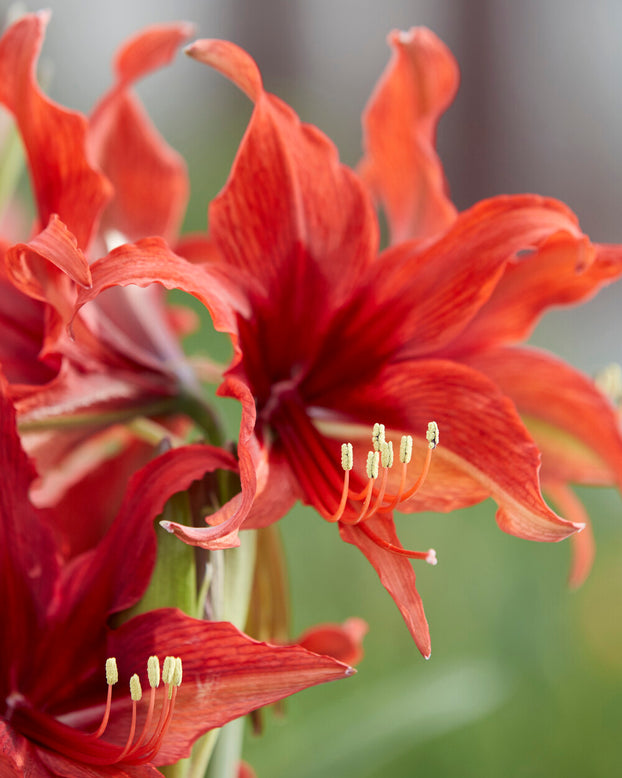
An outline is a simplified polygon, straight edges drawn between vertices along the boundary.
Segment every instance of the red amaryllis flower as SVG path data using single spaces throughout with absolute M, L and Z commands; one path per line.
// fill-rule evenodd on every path
M 74 320 L 71 338 L 66 331 L 77 289 L 91 285 L 89 262 L 118 244 L 153 234 L 174 241 L 186 203 L 188 186 L 185 163 L 157 134 L 131 90 L 135 81 L 169 62 L 191 29 L 186 23 L 150 27 L 127 42 L 115 57 L 115 84 L 98 104 L 89 119 L 53 103 L 39 90 L 34 73 L 48 13 L 26 15 L 7 30 L 0 41 L 0 100 L 13 115 L 25 149 L 38 214 L 33 236 L 27 242 L 2 246 L 2 269 L 0 273 L 0 355 L 24 430 L 59 422 L 84 428 L 60 438 L 57 434 L 52 445 L 45 435 L 29 438 L 29 448 L 47 470 L 48 458 L 58 462 L 99 425 L 139 413 L 169 412 L 180 393 L 198 393 L 198 383 L 178 344 L 175 330 L 180 322 L 165 308 L 161 287 L 144 290 L 111 290 Z M 63 478 L 70 481 L 68 466 Z
M 3 379 L 0 407 L 0 463 L 4 482 L 0 495 L 0 590 L 6 627 L 0 637 L 0 774 L 37 776 L 160 775 L 153 765 L 169 764 L 187 756 L 194 740 L 207 730 L 310 685 L 349 675 L 348 666 L 297 647 L 275 647 L 249 639 L 229 624 L 199 621 L 171 608 L 146 612 L 112 629 L 109 617 L 137 603 L 148 583 L 156 557 L 153 521 L 172 492 L 182 489 L 207 470 L 230 465 L 228 454 L 202 445 L 174 451 L 150 463 L 133 478 L 117 518 L 100 545 L 74 558 L 68 566 L 61 565 L 45 514 L 38 513 L 27 498 L 33 471 L 21 448 L 15 429 L 14 415 Z M 157 689 L 155 657 L 181 657 L 183 672 L 182 684 L 173 690 L 173 680 L 168 677 L 166 688 Z M 116 672 L 105 660 L 114 657 L 121 682 L 113 688 L 107 705 L 104 668 L 111 683 Z M 127 682 L 135 672 L 141 683 L 151 687 L 143 702 L 133 702 L 139 694 L 136 681 Z
M 465 328 L 443 349 L 443 355 L 471 366 L 492 379 L 505 395 L 511 398 L 542 454 L 541 480 L 546 493 L 564 514 L 575 521 L 589 524 L 584 531 L 572 537 L 575 554 L 569 582 L 578 586 L 588 573 L 593 556 L 593 537 L 586 512 L 567 484 L 622 484 L 622 438 L 617 411 L 592 380 L 556 357 L 541 350 L 515 345 L 529 337 L 543 312 L 550 307 L 577 303 L 594 295 L 601 286 L 621 275 L 622 248 L 605 245 L 582 246 L 560 234 L 539 251 L 512 258 L 489 298 Z M 449 229 L 458 216 L 446 193 L 442 167 L 434 148 L 436 122 L 453 98 L 458 84 L 458 68 L 449 50 L 429 30 L 416 28 L 404 33 L 393 32 L 388 38 L 394 54 L 364 114 L 366 153 L 359 170 L 386 211 L 393 243 L 410 238 L 426 238 Z
M 451 351 L 491 302 L 524 251 L 532 254 L 527 269 L 562 249 L 566 261 L 592 289 L 621 271 L 618 255 L 603 257 L 582 233 L 572 212 L 558 201 L 533 195 L 504 196 L 486 200 L 457 216 L 442 191 L 442 177 L 432 153 L 436 105 L 445 106 L 452 88 L 442 85 L 442 96 L 418 107 L 427 117 L 410 168 L 422 166 L 418 180 L 437 202 L 415 201 L 412 210 L 423 215 L 424 237 L 403 241 L 378 254 L 378 226 L 364 181 L 340 163 L 335 148 L 315 127 L 304 125 L 287 105 L 264 91 L 255 62 L 235 45 L 220 41 L 198 41 L 188 53 L 225 73 L 256 103 L 227 186 L 209 207 L 210 241 L 203 239 L 206 265 L 184 265 L 161 245 L 159 256 L 153 247 L 140 266 L 127 267 L 119 254 L 93 266 L 93 289 L 80 295 L 85 302 L 110 285 L 159 281 L 167 286 L 178 286 L 201 298 L 210 307 L 216 328 L 230 333 L 237 353 L 219 392 L 241 401 L 243 412 L 238 451 L 243 495 L 255 492 L 252 514 L 231 510 L 217 517 L 217 525 L 202 530 L 168 523 L 166 527 L 187 542 L 202 545 L 236 542 L 238 528 L 265 525 L 281 517 L 297 498 L 316 507 L 323 517 L 338 524 L 342 539 L 362 549 L 397 604 L 423 655 L 430 655 L 428 629 L 409 556 L 435 562 L 434 553 L 403 550 L 393 524 L 392 511 L 450 510 L 493 497 L 498 504 L 497 521 L 504 531 L 529 539 L 548 541 L 564 539 L 581 527 L 558 517 L 543 501 L 538 477 L 540 454 L 509 396 L 484 372 Z M 549 275 L 550 300 L 563 295 L 568 282 Z M 511 301 L 529 318 L 533 300 L 514 296 Z M 401 466 L 390 467 L 390 443 L 400 444 Z M 365 459 L 375 421 L 374 444 L 381 462 L 373 454 L 366 474 Z M 188 244 L 194 263 L 201 254 L 200 238 Z M 407 230 L 409 214 L 399 228 Z

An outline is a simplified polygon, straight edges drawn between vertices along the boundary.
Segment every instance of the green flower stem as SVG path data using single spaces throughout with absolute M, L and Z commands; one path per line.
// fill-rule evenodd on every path
M 247 531 L 242 534 L 240 547 L 211 553 L 214 566 L 214 584 L 221 578 L 220 587 L 212 588 L 214 614 L 217 619 L 229 621 L 241 630 L 245 626 L 248 614 L 256 551 L 256 532 Z M 244 719 L 240 718 L 227 724 L 221 729 L 215 747 L 211 742 L 209 750 L 195 750 L 192 758 L 193 766 L 188 778 L 235 778 L 241 757 L 244 726 Z
M 166 504 L 161 517 L 156 520 L 157 553 L 154 569 L 147 590 L 139 602 L 124 615 L 125 620 L 138 614 L 161 608 L 174 607 L 193 617 L 197 616 L 198 608 L 196 586 L 196 556 L 194 547 L 179 541 L 175 536 L 163 531 L 158 523 L 160 518 L 181 523 L 189 523 L 190 509 L 187 493 L 179 493 L 172 496 Z
M 163 398 L 162 400 L 140 407 L 97 413 L 79 413 L 71 415 L 67 414 L 21 421 L 18 425 L 20 433 L 45 430 L 66 429 L 88 426 L 102 427 L 118 423 L 124 423 L 141 416 L 154 416 L 166 414 L 175 410 L 176 404 L 175 398 Z

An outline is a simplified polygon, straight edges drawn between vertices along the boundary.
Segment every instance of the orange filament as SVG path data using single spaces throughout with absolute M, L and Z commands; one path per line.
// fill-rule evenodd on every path
M 408 436 L 403 436 L 400 448 L 400 457 L 402 464 L 400 481 L 397 491 L 393 494 L 387 492 L 389 473 L 393 463 L 393 450 L 391 442 L 385 441 L 384 425 L 375 425 L 372 437 L 374 451 L 368 453 L 367 472 L 368 482 L 361 491 L 350 490 L 350 471 L 353 466 L 352 444 L 342 444 L 342 464 L 344 471 L 344 477 L 341 495 L 337 509 L 331 514 L 322 512 L 325 519 L 331 522 L 340 521 L 347 524 L 359 524 L 377 514 L 385 514 L 391 512 L 402 503 L 412 497 L 423 485 L 430 469 L 432 452 L 438 443 L 438 426 L 431 421 L 426 434 L 428 448 L 421 472 L 415 482 L 406 490 L 407 473 L 412 451 L 412 439 Z M 354 517 L 344 516 L 348 504 L 362 502 L 358 514 Z M 377 487 L 379 459 L 382 465 L 379 482 Z
M 76 752 L 71 755 L 76 759 L 89 764 L 105 765 L 123 762 L 130 764 L 143 764 L 152 760 L 161 747 L 172 720 L 178 688 L 181 683 L 182 669 L 180 658 L 166 657 L 162 671 L 162 681 L 164 685 L 164 698 L 156 726 L 148 737 L 154 716 L 156 690 L 160 684 L 160 667 L 157 657 L 150 657 L 148 664 L 148 678 L 151 687 L 145 721 L 136 741 L 137 708 L 142 696 L 142 691 L 137 674 L 130 679 L 130 693 L 132 704 L 130 727 L 125 744 L 122 748 L 99 739 L 107 727 L 111 710 L 112 686 L 117 682 L 116 663 L 114 659 L 107 660 L 106 671 L 108 690 L 106 705 L 101 723 L 96 732 L 89 736 L 85 735 L 83 754 Z M 89 747 L 89 741 L 93 746 Z

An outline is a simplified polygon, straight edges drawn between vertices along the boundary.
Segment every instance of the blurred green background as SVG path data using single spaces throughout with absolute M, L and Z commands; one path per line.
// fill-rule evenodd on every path
M 620 771 L 622 714 L 622 533 L 619 496 L 612 491 L 580 490 L 594 521 L 598 551 L 594 572 L 579 592 L 566 589 L 570 544 L 534 544 L 504 535 L 495 527 L 493 503 L 448 515 L 407 516 L 398 520 L 398 532 L 405 547 L 437 549 L 439 566 L 417 565 L 418 581 L 430 624 L 433 649 L 429 663 L 420 658 L 396 608 L 361 553 L 340 541 L 336 528 L 300 506 L 280 522 L 290 569 L 294 635 L 314 624 L 360 615 L 370 623 L 363 660 L 353 678 L 306 691 L 287 701 L 284 718 L 267 712 L 264 736 L 247 735 L 245 754 L 260 778 L 401 778 L 430 775 L 469 778 L 547 776 L 615 776 Z M 461 207 L 498 192 L 536 191 L 568 201 L 594 239 L 622 242 L 619 211 L 622 114 L 619 85 L 622 7 L 617 0 L 597 0 L 589 5 L 552 0 L 511 3 L 504 0 L 357 0 L 222 0 L 170 2 L 112 0 L 101 4 L 55 0 L 43 64 L 54 63 L 49 92 L 62 103 L 87 111 L 108 84 L 110 55 L 125 36 L 148 23 L 182 17 L 197 22 L 199 36 L 226 36 L 247 47 L 258 60 L 268 85 L 335 139 L 346 162 L 355 164 L 360 154 L 360 112 L 389 55 L 383 40 L 390 28 L 426 23 L 442 36 L 458 57 L 464 79 L 457 101 L 441 124 L 439 142 L 455 201 Z M 180 57 L 170 69 L 147 80 L 138 90 L 167 138 L 188 159 L 193 192 L 185 228 L 204 229 L 207 203 L 223 184 L 250 111 L 249 103 L 221 78 Z M 590 372 L 620 358 L 619 289 L 611 289 L 582 310 L 554 314 L 537 333 L 537 341 Z M 190 342 L 190 349 L 217 353 L 219 348 L 204 332 Z

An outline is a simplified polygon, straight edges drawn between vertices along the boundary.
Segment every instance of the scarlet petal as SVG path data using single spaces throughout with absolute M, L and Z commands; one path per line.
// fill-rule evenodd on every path
M 52 214 L 57 214 L 75 237 L 80 248 L 86 249 L 96 227 L 103 207 L 111 194 L 110 185 L 103 175 L 90 164 L 87 158 L 86 140 L 87 126 L 86 119 L 79 114 L 59 107 L 43 95 L 36 83 L 35 74 L 36 64 L 49 15 L 48 11 L 24 16 L 8 29 L 0 41 L 0 100 L 15 116 L 27 154 L 41 224 L 47 224 Z
M 437 121 L 453 100 L 458 87 L 459 73 L 456 61 L 445 45 L 430 31 L 424 28 L 412 28 L 407 32 L 392 31 L 388 39 L 393 51 L 392 58 L 372 95 L 363 115 L 365 156 L 360 166 L 360 173 L 386 209 L 391 229 L 392 243 L 410 238 L 426 237 L 445 230 L 455 218 L 456 210 L 449 198 L 442 166 L 435 150 Z
M 601 288 L 622 275 L 622 247 L 599 244 L 592 245 L 559 234 L 544 244 L 540 249 L 509 263 L 493 294 L 451 348 L 452 354 L 523 340 L 529 336 L 543 313 L 552 306 L 569 305 L 590 299 Z
M 368 629 L 367 623 L 359 618 L 349 618 L 342 624 L 322 624 L 312 627 L 297 638 L 294 643 L 315 653 L 330 656 L 344 663 L 352 666 L 358 664 L 363 656 L 362 640 Z
M 369 387 L 342 394 L 342 412 L 373 424 L 374 420 L 369 418 L 369 409 L 373 408 L 374 416 L 382 419 L 387 429 L 414 434 L 420 429 L 422 437 L 429 421 L 436 421 L 440 431 L 440 444 L 434 452 L 430 472 L 420 491 L 412 500 L 412 509 L 435 509 L 438 496 L 442 502 L 444 488 L 453 494 L 457 508 L 456 484 L 438 477 L 435 471 L 435 462 L 444 460 L 463 475 L 458 487 L 463 489 L 464 504 L 471 504 L 473 490 L 480 500 L 484 489 L 500 505 L 497 519 L 503 530 L 524 538 L 544 541 L 561 540 L 577 530 L 575 525 L 562 519 L 549 509 L 542 497 L 538 477 L 540 458 L 538 450 L 526 430 L 510 399 L 503 395 L 495 384 L 479 372 L 459 364 L 440 360 L 410 360 L 387 367 Z M 402 509 L 409 509 L 408 501 Z
M 411 562 L 406 558 L 380 548 L 356 525 L 339 524 L 339 531 L 343 540 L 358 547 L 374 567 L 382 583 L 396 603 L 419 650 L 425 658 L 430 658 L 431 648 L 428 624 L 425 615 L 421 598 L 416 589 L 416 577 Z M 395 545 L 402 546 L 396 534 L 391 520 L 372 518 L 368 522 L 376 534 Z
M 543 454 L 543 478 L 553 481 L 601 484 L 622 484 L 622 436 L 616 410 L 592 380 L 557 357 L 535 348 L 507 346 L 489 349 L 469 356 L 468 363 L 488 376 L 512 399 Z
M 151 26 L 128 41 L 116 57 L 117 83 L 95 108 L 89 124 L 89 145 L 95 159 L 114 185 L 114 197 L 105 212 L 102 225 L 103 229 L 116 229 L 129 240 L 159 234 L 170 241 L 175 238 L 186 206 L 188 191 L 186 166 L 182 158 L 168 146 L 155 129 L 139 102 L 130 91 L 134 81 L 169 63 L 180 45 L 193 31 L 188 23 Z
M 194 57 L 217 68 L 231 79 L 255 101 L 253 115 L 239 150 L 232 173 L 224 189 L 210 206 L 209 219 L 211 234 L 230 272 L 255 295 L 262 299 L 268 296 L 273 310 L 275 293 L 289 300 L 287 309 L 297 316 L 311 315 L 310 301 L 325 297 L 340 302 L 351 290 L 351 274 L 357 274 L 372 261 L 378 242 L 377 226 L 369 198 L 358 178 L 339 162 L 337 152 L 331 141 L 313 126 L 302 124 L 294 112 L 277 98 L 263 91 L 259 74 L 251 58 L 237 47 L 222 41 L 202 40 L 192 45 L 188 52 Z
M 192 742 L 205 731 L 221 726 L 232 719 L 313 685 L 345 677 L 353 673 L 352 669 L 330 657 L 317 655 L 297 646 L 273 646 L 255 641 L 241 633 L 229 623 L 197 621 L 171 609 L 162 609 L 135 618 L 111 634 L 108 654 L 118 657 L 148 656 L 152 654 L 181 656 L 183 666 L 183 683 L 179 688 L 171 730 L 155 760 L 156 764 L 172 763 L 188 755 Z M 123 721 L 118 720 L 117 725 L 123 727 Z
M 586 580 L 591 570 L 595 558 L 596 546 L 591 522 L 584 506 L 572 489 L 562 482 L 546 482 L 545 489 L 547 494 L 559 510 L 576 522 L 584 523 L 585 527 L 582 531 L 572 536 L 572 561 L 568 581 L 569 587 L 574 589 L 580 587 Z

